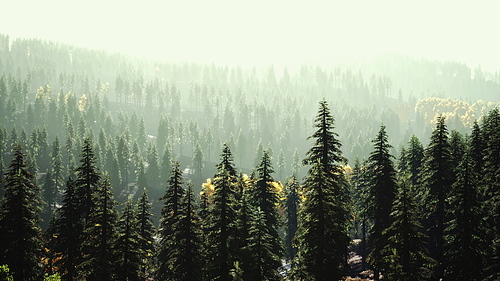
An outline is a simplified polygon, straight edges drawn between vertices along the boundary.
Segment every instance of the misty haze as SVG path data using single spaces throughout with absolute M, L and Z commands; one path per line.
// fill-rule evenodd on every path
M 145 1 L 134 3 L 92 0 L 76 3 L 61 0 L 4 2 L 0 28 L 0 280 L 251 280 L 335 281 L 347 280 L 500 280 L 500 74 L 498 2 L 458 3 L 451 1 L 404 3 L 400 1 L 223 1 Z

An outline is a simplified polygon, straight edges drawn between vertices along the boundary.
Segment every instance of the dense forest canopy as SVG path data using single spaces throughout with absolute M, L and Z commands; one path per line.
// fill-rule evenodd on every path
M 0 33 L 0 145 L 1 195 L 0 238 L 11 242 L 0 247 L 1 274 L 11 272 L 16 280 L 39 280 L 43 274 L 58 274 L 65 280 L 143 280 L 150 277 L 159 280 L 281 280 L 286 277 L 295 280 L 336 280 L 351 273 L 350 255 L 361 254 L 363 269 L 368 261 L 375 280 L 383 276 L 389 280 L 424 280 L 444 277 L 448 280 L 475 280 L 498 277 L 498 163 L 500 74 L 458 62 L 433 60 L 401 55 L 384 55 L 362 62 L 342 63 L 332 68 L 309 64 L 289 69 L 285 66 L 250 67 L 195 63 L 178 63 L 74 46 L 40 39 L 14 38 Z M 474 256 L 475 265 L 462 269 L 463 260 Z M 13 243 L 28 253 L 21 256 Z M 22 228 L 24 237 L 12 235 Z

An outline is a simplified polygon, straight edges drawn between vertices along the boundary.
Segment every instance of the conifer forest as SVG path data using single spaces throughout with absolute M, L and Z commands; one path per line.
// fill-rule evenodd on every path
M 253 67 L 196 62 L 175 62 L 33 38 L 0 36 L 0 280 L 90 280 L 254 281 L 423 280 L 500 280 L 500 71 L 489 71 L 460 62 L 419 58 L 400 54 L 385 54 L 363 63 L 344 63 L 331 67 L 309 64 L 292 67 L 272 65 Z

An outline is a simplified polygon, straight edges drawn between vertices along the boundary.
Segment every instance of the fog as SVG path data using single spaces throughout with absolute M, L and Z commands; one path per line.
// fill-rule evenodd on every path
M 0 23 L 0 32 L 16 37 L 33 37 L 85 47 L 115 51 L 174 62 L 214 63 L 219 65 L 268 66 L 272 64 L 292 67 L 305 63 L 329 66 L 340 61 L 365 61 L 378 54 L 395 53 L 445 61 L 461 61 L 473 67 L 480 65 L 484 70 L 496 71 L 500 62 L 500 41 L 497 36 L 500 19 L 497 14 L 500 6 L 497 1 L 423 1 L 413 2 L 388 0 L 376 1 L 198 1 L 88 1 L 80 2 L 56 0 L 42 1 L 9 1 L 4 7 Z

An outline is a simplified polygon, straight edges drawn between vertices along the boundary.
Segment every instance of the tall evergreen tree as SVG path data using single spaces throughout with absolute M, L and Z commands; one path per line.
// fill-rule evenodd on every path
M 185 194 L 183 187 L 183 180 L 182 173 L 179 162 L 175 161 L 172 164 L 172 168 L 169 181 L 164 196 L 159 199 L 165 201 L 161 213 L 159 233 L 160 239 L 160 247 L 157 258 L 159 263 L 156 273 L 157 278 L 161 280 L 175 280 L 173 258 L 180 249 L 175 236 L 176 231 L 175 227 L 180 218 L 182 212 L 181 203 Z
M 236 173 L 233 162 L 233 157 L 228 145 L 224 143 L 221 156 L 221 161 L 217 166 L 218 171 L 214 178 L 214 192 L 212 196 L 212 207 L 208 215 L 206 224 L 207 230 L 207 254 L 208 258 L 207 263 L 207 274 L 208 279 L 226 281 L 231 280 L 230 271 L 234 264 L 237 251 L 233 246 L 236 227 L 234 220 L 237 216 L 235 193 L 235 189 Z
M 80 156 L 80 166 L 75 170 L 76 174 L 75 188 L 76 196 L 82 218 L 84 222 L 87 220 L 93 207 L 93 194 L 97 189 L 101 180 L 101 176 L 96 165 L 96 159 L 93 150 L 91 138 L 86 138 L 83 143 L 83 147 Z
M 122 213 L 119 218 L 117 227 L 118 235 L 114 248 L 116 252 L 117 261 L 116 268 L 116 279 L 126 281 L 143 280 L 143 273 L 142 269 L 145 258 L 144 252 L 141 247 L 140 223 L 136 214 L 135 205 L 131 200 L 127 200 Z
M 175 237 L 177 250 L 172 257 L 173 261 L 173 270 L 171 280 L 185 281 L 196 280 L 202 280 L 203 272 L 203 263 L 202 259 L 204 256 L 202 252 L 203 248 L 200 227 L 200 220 L 197 214 L 192 184 L 188 184 L 188 189 L 181 203 L 182 212 L 175 226 Z
M 54 266 L 58 268 L 61 275 L 62 280 L 70 281 L 77 278 L 77 267 L 82 260 L 81 246 L 83 237 L 83 225 L 76 193 L 76 182 L 70 178 L 66 184 L 66 188 L 63 195 L 62 206 L 56 212 L 56 217 L 53 234 L 56 238 L 51 240 L 50 250 L 56 253 L 55 262 Z
M 279 202 L 279 197 L 275 187 L 272 184 L 274 180 L 271 174 L 274 173 L 270 156 L 268 151 L 263 151 L 262 159 L 258 166 L 255 170 L 256 174 L 255 184 L 250 189 L 251 204 L 253 205 L 253 211 L 254 219 L 260 219 L 260 212 L 264 213 L 264 220 L 258 223 L 265 225 L 266 230 L 266 234 L 258 233 L 263 235 L 260 239 L 268 239 L 265 241 L 258 241 L 267 244 L 266 251 L 271 251 L 264 256 L 254 256 L 255 259 L 264 262 L 264 258 L 267 267 L 264 268 L 259 265 L 259 270 L 270 270 L 274 272 L 260 272 L 258 276 L 263 277 L 275 276 L 280 265 L 280 258 L 282 254 L 282 250 L 278 228 L 280 225 L 277 209 Z M 250 251 L 250 253 L 260 255 L 265 254 Z M 252 224 L 255 228 L 260 228 L 260 225 Z M 256 211 L 258 207 L 259 211 Z
M 485 230 L 482 224 L 483 215 L 478 188 L 478 176 L 475 172 L 470 152 L 467 151 L 464 156 L 457 170 L 457 181 L 453 184 L 450 197 L 448 199 L 450 207 L 449 214 L 454 218 L 448 221 L 446 232 L 446 255 L 447 259 L 446 278 L 453 280 L 483 280 L 485 267 L 486 269 L 486 252 L 484 236 Z
M 285 187 L 285 193 L 286 197 L 285 201 L 286 221 L 285 248 L 285 255 L 288 260 L 293 260 L 297 253 L 297 249 L 295 245 L 294 246 L 294 241 L 298 227 L 298 212 L 300 201 L 299 191 L 300 185 L 294 174 L 288 181 Z
M 433 264 L 433 260 L 428 255 L 428 251 L 426 247 L 426 239 L 425 230 L 419 221 L 419 216 L 413 193 L 405 178 L 400 184 L 390 216 L 391 224 L 384 232 L 388 239 L 388 243 L 384 249 L 384 259 L 387 264 L 387 270 L 384 279 L 393 280 L 401 280 L 416 281 L 428 279 L 431 275 L 431 268 Z
M 114 247 L 116 241 L 117 235 L 116 229 L 117 217 L 116 207 L 117 203 L 114 199 L 111 185 L 109 181 L 109 177 L 107 174 L 92 194 L 94 199 L 88 218 L 85 222 L 83 234 L 84 238 L 82 245 L 83 256 L 83 260 L 79 267 L 79 271 L 80 277 L 90 280 L 113 280 L 116 275 L 116 261 L 117 257 Z
M 5 174 L 5 191 L 3 199 L 1 203 L 0 228 L 0 264 L 7 264 L 13 273 L 14 280 L 39 280 L 41 277 L 42 269 L 40 261 L 42 246 L 41 231 L 39 226 L 40 218 L 39 216 L 41 203 L 39 189 L 33 182 L 34 176 L 28 172 L 21 146 L 15 143 L 13 150 L 11 163 Z
M 303 163 L 307 165 L 311 165 L 303 187 L 304 198 L 299 215 L 300 216 L 298 240 L 298 258 L 296 274 L 301 278 L 307 280 L 326 280 L 331 279 L 336 280 L 340 278 L 344 267 L 348 241 L 347 231 L 346 182 L 343 169 L 341 165 L 347 161 L 341 154 L 341 144 L 336 133 L 334 131 L 334 119 L 331 115 L 327 103 L 324 99 L 320 104 L 320 108 L 315 120 L 316 132 L 309 138 L 316 138 L 313 147 L 308 151 Z
M 155 241 L 154 237 L 156 233 L 155 228 L 152 221 L 151 204 L 147 194 L 146 189 L 143 189 L 143 193 L 138 202 L 137 213 L 137 217 L 139 232 L 139 236 L 140 248 L 146 257 L 141 266 L 142 276 L 147 278 L 152 268 L 152 260 L 153 252 L 155 248 Z
M 435 278 L 443 278 L 444 274 L 444 237 L 446 206 L 446 200 L 454 179 L 451 162 L 451 157 L 450 146 L 448 142 L 448 133 L 445 122 L 445 118 L 441 116 L 437 118 L 436 128 L 432 133 L 430 143 L 425 152 L 425 160 L 423 168 L 423 176 L 422 181 L 426 188 L 429 195 L 426 201 L 429 214 L 426 225 L 429 229 L 429 246 L 431 257 L 437 261 L 437 265 L 435 269 Z
M 411 184 L 413 188 L 417 187 L 420 181 L 420 173 L 424 158 L 424 150 L 423 146 L 417 137 L 413 135 L 408 143 L 408 148 L 406 154 L 407 166 L 409 170 L 409 175 Z
M 395 177 L 396 173 L 392 159 L 394 158 L 388 150 L 392 147 L 388 142 L 388 137 L 385 130 L 385 126 L 381 126 L 380 130 L 376 138 L 372 141 L 374 144 L 374 149 L 368 160 L 368 168 L 371 175 L 369 183 L 370 188 L 369 209 L 373 222 L 369 242 L 371 246 L 371 252 L 368 257 L 368 261 L 374 268 L 374 276 L 375 280 L 379 280 L 379 274 L 386 266 L 384 260 L 384 248 L 389 244 L 388 237 L 384 232 L 391 224 L 391 218 L 390 216 L 392 207 L 396 194 L 397 186 Z

